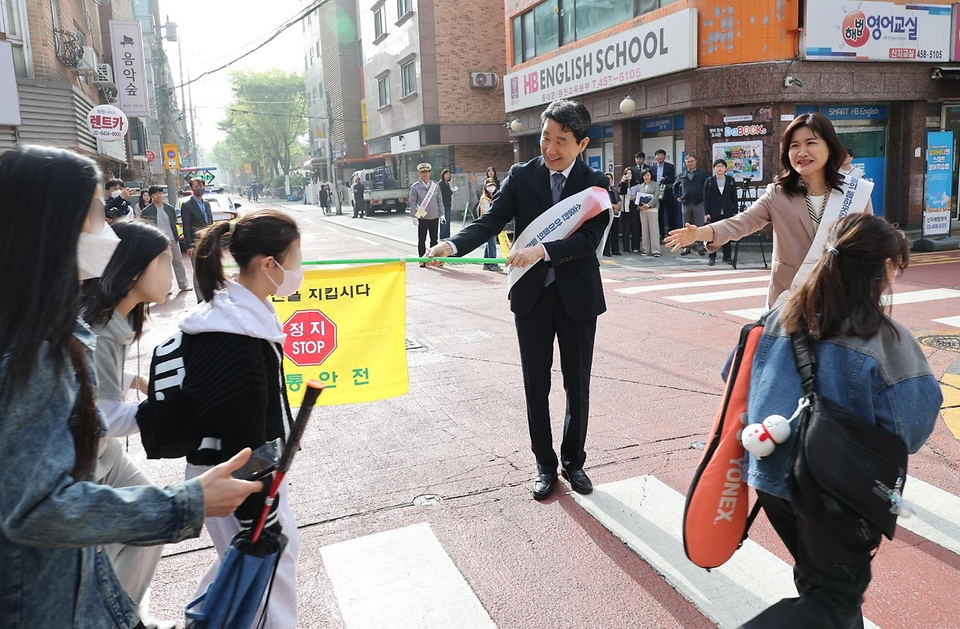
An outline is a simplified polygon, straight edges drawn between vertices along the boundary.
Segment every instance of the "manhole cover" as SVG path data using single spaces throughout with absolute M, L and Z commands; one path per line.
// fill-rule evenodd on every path
M 922 336 L 918 338 L 920 343 L 932 348 L 957 352 L 960 352 L 960 335 L 947 335 L 939 334 L 935 335 Z
M 405 346 L 407 351 L 418 349 L 422 349 L 425 347 L 421 343 L 409 338 L 405 338 Z
M 432 494 L 423 494 L 425 495 L 420 495 L 414 498 L 413 503 L 416 506 L 425 507 L 437 505 L 441 503 L 443 499 L 440 495 Z

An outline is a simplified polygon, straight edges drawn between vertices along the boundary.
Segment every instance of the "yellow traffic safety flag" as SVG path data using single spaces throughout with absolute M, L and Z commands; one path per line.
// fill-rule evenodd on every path
M 498 240 L 502 250 L 504 258 L 509 257 L 511 246 L 510 239 L 505 231 L 501 231 L 498 235 Z
M 284 372 L 288 394 L 299 393 L 308 380 L 315 379 L 324 383 L 326 389 L 317 404 L 332 405 L 374 401 L 406 394 L 408 390 L 408 379 L 405 339 L 405 263 L 398 262 L 359 267 L 305 271 L 301 288 L 288 298 L 270 297 L 287 336 L 284 345 Z

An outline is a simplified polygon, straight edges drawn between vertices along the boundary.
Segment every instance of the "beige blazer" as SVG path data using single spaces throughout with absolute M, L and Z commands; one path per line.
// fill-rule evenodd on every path
M 788 290 L 796 274 L 803 262 L 813 242 L 815 230 L 803 195 L 788 195 L 774 184 L 770 184 L 763 195 L 747 209 L 733 217 L 710 224 L 714 232 L 714 241 L 707 243 L 707 250 L 713 254 L 726 242 L 739 239 L 759 231 L 768 224 L 772 224 L 773 236 L 772 268 L 766 303 L 773 305 L 784 291 Z M 873 213 L 872 202 L 868 201 L 865 213 Z

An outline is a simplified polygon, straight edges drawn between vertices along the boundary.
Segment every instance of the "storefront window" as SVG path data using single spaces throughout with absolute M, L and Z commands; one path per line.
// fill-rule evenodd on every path
M 513 40 L 513 47 L 514 65 L 519 64 L 523 62 L 523 41 L 522 20 L 522 16 L 518 16 L 512 20 Z
M 575 0 L 560 0 L 559 6 L 560 46 L 565 45 L 576 40 L 575 16 Z
M 558 47 L 558 32 L 559 22 L 557 12 L 557 0 L 548 0 L 535 7 L 534 14 L 536 45 L 536 55 L 540 55 L 545 53 Z
M 620 0 L 577 0 L 575 9 L 576 15 L 576 30 L 578 40 L 620 24 L 634 17 L 634 9 L 631 3 Z
M 528 11 L 522 15 L 523 39 L 524 49 L 523 57 L 525 61 L 535 57 L 535 25 L 533 11 Z

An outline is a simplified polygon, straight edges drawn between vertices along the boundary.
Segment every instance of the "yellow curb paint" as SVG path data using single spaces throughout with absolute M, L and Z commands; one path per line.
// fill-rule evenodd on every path
M 956 438 L 960 439 L 960 375 L 956 374 L 945 374 L 941 380 L 941 388 L 943 396 L 943 404 L 941 408 L 941 413 L 945 423 Z

